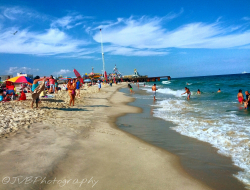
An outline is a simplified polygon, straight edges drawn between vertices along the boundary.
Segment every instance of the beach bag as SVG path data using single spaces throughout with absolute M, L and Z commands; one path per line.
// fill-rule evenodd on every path
M 26 100 L 26 96 L 24 92 L 22 91 L 21 95 L 20 96 L 19 100 Z

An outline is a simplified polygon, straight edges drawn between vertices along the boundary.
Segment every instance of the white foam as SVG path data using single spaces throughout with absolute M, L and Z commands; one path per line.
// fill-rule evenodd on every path
M 172 82 L 168 81 L 162 81 L 162 84 L 170 84 Z
M 178 126 L 171 128 L 173 129 L 181 134 L 201 140 L 207 142 L 211 144 L 220 150 L 217 151 L 221 154 L 232 157 L 234 164 L 245 170 L 241 172 L 234 176 L 246 184 L 249 189 L 250 187 L 250 130 L 249 126 L 250 120 L 249 116 L 242 120 L 232 111 L 225 114 L 221 113 L 216 109 L 211 112 L 211 108 L 202 108 L 198 106 L 192 107 L 194 106 L 184 100 L 170 99 L 166 99 L 168 100 L 159 101 L 156 106 L 161 106 L 154 110 L 154 116 L 159 117 L 168 121 L 172 121 L 174 123 Z M 169 92 L 169 90 L 165 90 Z
M 158 89 L 157 92 L 164 94 L 169 94 L 173 95 L 177 97 L 181 97 L 183 95 L 180 95 L 186 91 L 182 90 L 178 90 L 174 91 L 176 90 L 172 90 L 169 88 L 161 88 L 163 89 Z
M 159 88 L 157 91 L 157 93 L 166 94 L 173 95 L 177 97 L 187 96 L 186 94 L 182 95 L 185 91 L 185 89 L 181 90 L 173 90 L 169 88 Z M 152 92 L 152 89 L 150 88 L 143 88 L 143 90 L 145 90 L 150 93 Z M 191 92 L 191 95 L 195 94 L 195 92 Z M 151 86 L 150 86 L 148 87 L 153 87 Z

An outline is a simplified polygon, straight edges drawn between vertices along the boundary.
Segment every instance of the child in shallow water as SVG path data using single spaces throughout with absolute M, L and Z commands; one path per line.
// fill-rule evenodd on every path
M 244 108 L 247 109 L 248 107 L 248 100 L 244 100 Z

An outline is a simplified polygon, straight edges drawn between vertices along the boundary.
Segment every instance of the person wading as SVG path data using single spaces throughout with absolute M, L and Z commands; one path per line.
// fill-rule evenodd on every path
M 156 89 L 156 85 L 155 83 L 152 87 L 153 94 L 154 98 L 154 101 L 157 99 L 155 98 L 156 96 L 156 92 L 157 88 Z

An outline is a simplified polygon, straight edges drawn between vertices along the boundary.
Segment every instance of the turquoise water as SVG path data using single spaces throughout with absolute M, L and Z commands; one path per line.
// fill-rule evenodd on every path
M 163 80 L 156 83 L 158 89 L 157 92 L 157 100 L 155 104 L 152 104 L 154 117 L 158 117 L 176 124 L 172 129 L 183 135 L 195 138 L 209 143 L 218 149 L 218 153 L 231 157 L 235 165 L 243 169 L 243 171 L 235 175 L 235 177 L 242 181 L 250 188 L 250 110 L 245 110 L 241 104 L 240 105 L 237 99 L 237 94 L 240 88 L 243 92 L 243 95 L 246 90 L 250 91 L 250 74 L 241 74 L 237 75 L 210 76 L 204 77 L 180 78 L 172 79 L 171 81 Z M 180 95 L 185 92 L 184 87 L 188 87 L 192 93 L 191 98 L 188 102 L 186 99 L 186 95 Z M 154 83 L 146 83 L 146 85 L 143 89 L 152 94 L 151 88 Z M 201 95 L 197 95 L 196 93 L 199 88 L 201 92 Z M 220 87 L 222 93 L 216 93 Z

